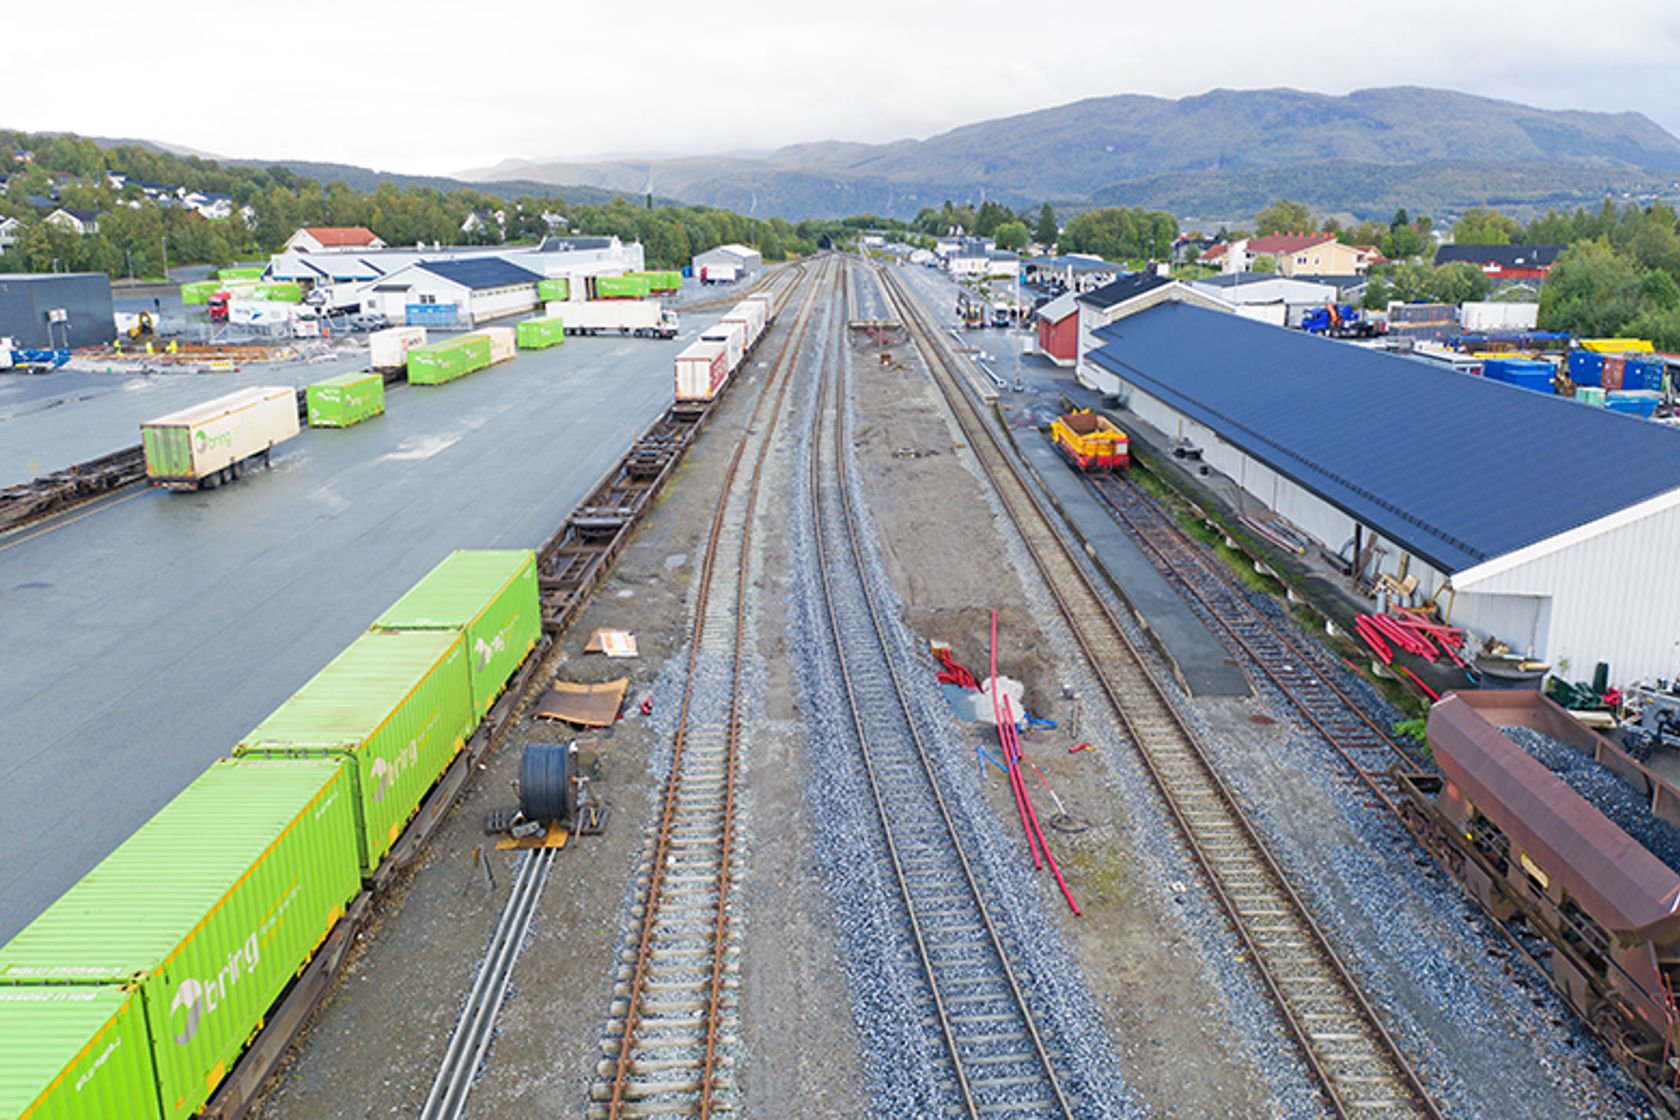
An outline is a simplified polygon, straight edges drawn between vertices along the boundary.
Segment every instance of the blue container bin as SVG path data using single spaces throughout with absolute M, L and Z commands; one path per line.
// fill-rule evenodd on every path
M 1550 363 L 1528 359 L 1502 358 L 1487 358 L 1483 364 L 1483 376 L 1490 380 L 1502 382 L 1533 391 L 1549 394 L 1553 392 L 1552 382 L 1554 370 Z
M 1604 355 L 1582 350 L 1576 350 L 1569 353 L 1567 371 L 1570 378 L 1577 386 L 1601 387 L 1604 361 Z
M 1654 391 L 1619 391 L 1606 394 L 1604 407 L 1610 411 L 1647 418 L 1652 416 L 1661 399 L 1661 394 Z

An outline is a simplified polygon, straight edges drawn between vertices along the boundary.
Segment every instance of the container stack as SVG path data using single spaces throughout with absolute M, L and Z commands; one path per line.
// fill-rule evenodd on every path
M 480 334 L 459 336 L 455 338 L 411 349 L 407 356 L 407 378 L 410 384 L 432 385 L 445 383 L 492 364 L 491 340 Z

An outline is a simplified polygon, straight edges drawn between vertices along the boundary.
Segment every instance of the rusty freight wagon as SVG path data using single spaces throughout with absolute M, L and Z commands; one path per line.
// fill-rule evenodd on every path
M 1500 924 L 1517 919 L 1550 947 L 1535 963 L 1666 1117 L 1680 1116 L 1680 1074 L 1670 1060 L 1680 1049 L 1680 909 L 1680 791 L 1537 692 L 1486 691 L 1452 694 L 1432 706 L 1426 726 L 1440 774 L 1395 774 L 1402 788 L 1401 817 L 1441 866 Z
M 1054 422 L 1051 429 L 1052 441 L 1058 452 L 1077 469 L 1086 472 L 1105 472 L 1129 467 L 1129 437 L 1109 420 L 1088 410 L 1080 410 L 1060 416 Z

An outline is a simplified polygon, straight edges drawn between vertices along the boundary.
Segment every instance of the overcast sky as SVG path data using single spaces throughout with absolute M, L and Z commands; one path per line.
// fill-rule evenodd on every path
M 7 5 L 4 127 L 159 140 L 229 157 L 313 159 L 443 175 L 519 157 L 711 153 L 825 139 L 876 141 L 925 136 L 966 123 L 1119 92 L 1177 97 L 1217 88 L 1290 86 L 1330 93 L 1394 84 L 1441 86 L 1553 108 L 1640 112 L 1680 134 L 1680 7 L 1671 0 L 1622 0 L 1593 6 L 1565 0 L 1486 4 L 1463 0 L 1361 5 L 1287 0 L 1168 4 L 972 2 L 941 4 L 855 0 L 811 6 L 782 0 L 550 2 L 507 0 L 487 5 L 429 0 L 151 6 L 87 0 L 70 12 L 47 3 Z

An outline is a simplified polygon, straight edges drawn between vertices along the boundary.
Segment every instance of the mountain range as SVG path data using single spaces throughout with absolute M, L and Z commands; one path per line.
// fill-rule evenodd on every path
M 638 196 L 650 177 L 661 195 L 765 217 L 836 217 L 868 211 L 905 219 L 924 206 L 992 199 L 1018 208 L 1053 201 L 1060 211 L 1115 204 L 1160 207 L 1184 216 L 1245 217 L 1278 196 L 1294 197 L 1320 212 L 1385 218 L 1401 205 L 1441 212 L 1492 204 L 1521 213 L 1550 206 L 1594 205 L 1606 195 L 1672 194 L 1680 177 L 1680 140 L 1642 114 L 1547 110 L 1446 90 L 1394 86 L 1335 96 L 1289 89 L 1219 90 L 1175 100 L 1141 95 L 1112 95 L 964 126 L 926 139 L 871 144 L 832 141 L 789 145 L 764 154 L 582 162 L 513 160 L 457 176 L 488 185 L 515 182 L 577 185 Z

